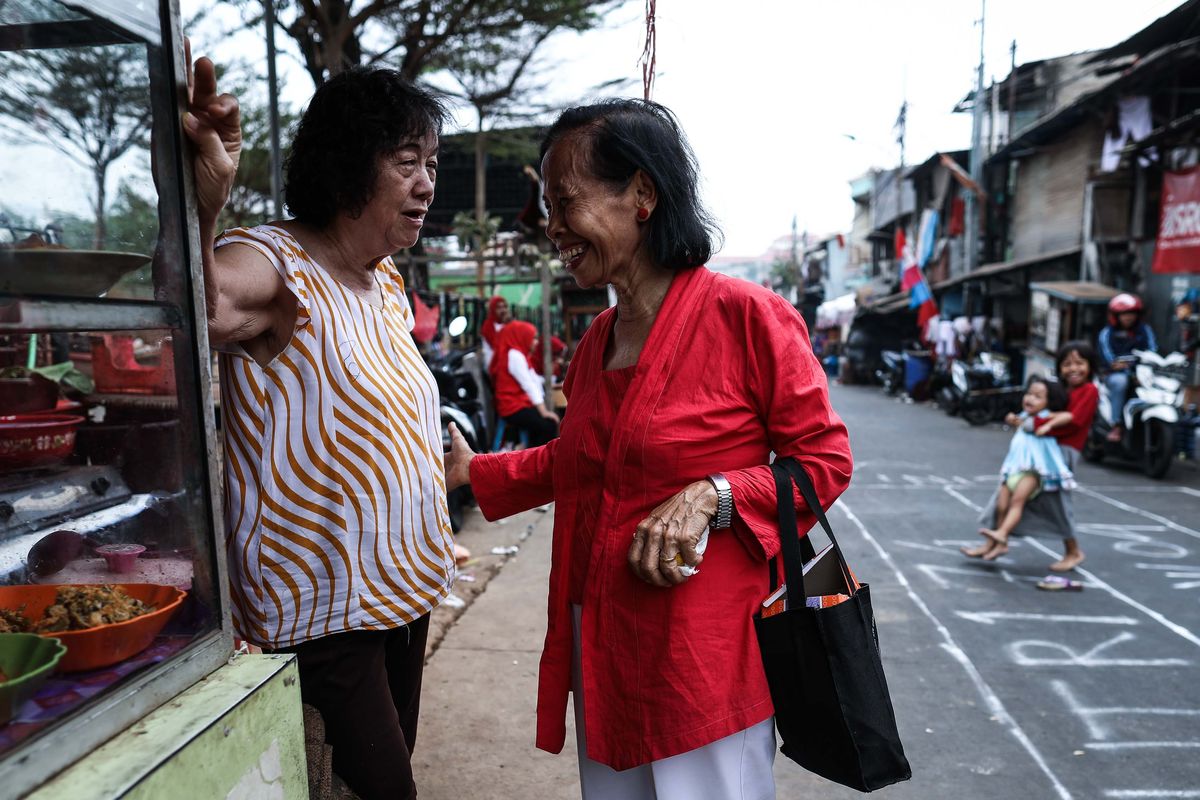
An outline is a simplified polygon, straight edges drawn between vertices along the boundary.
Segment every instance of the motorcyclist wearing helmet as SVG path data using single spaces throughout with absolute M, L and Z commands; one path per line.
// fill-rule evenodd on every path
M 1136 294 L 1122 293 L 1113 297 L 1108 304 L 1109 325 L 1100 332 L 1098 342 L 1101 359 L 1107 365 L 1108 373 L 1105 378 L 1110 400 L 1110 422 L 1112 427 L 1108 435 L 1109 441 L 1119 441 L 1123 435 L 1122 414 L 1128 391 L 1130 362 L 1122 359 L 1132 355 L 1135 350 L 1157 350 L 1157 342 L 1153 329 L 1142 320 L 1144 307 L 1140 298 Z

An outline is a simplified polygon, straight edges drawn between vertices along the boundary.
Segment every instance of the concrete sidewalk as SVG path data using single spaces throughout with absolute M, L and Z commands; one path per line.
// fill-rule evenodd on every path
M 421 800 L 495 800 L 499 798 L 527 798 L 575 800 L 579 797 L 573 726 L 568 728 L 567 745 L 558 757 L 534 749 L 537 668 L 545 633 L 547 580 L 549 572 L 552 514 L 533 511 L 490 525 L 474 512 L 457 539 L 480 558 L 481 566 L 488 569 L 490 548 L 519 542 L 520 552 L 507 558 L 474 598 L 481 581 L 456 585 L 455 593 L 471 602 L 449 628 L 426 665 L 420 725 L 413 766 Z

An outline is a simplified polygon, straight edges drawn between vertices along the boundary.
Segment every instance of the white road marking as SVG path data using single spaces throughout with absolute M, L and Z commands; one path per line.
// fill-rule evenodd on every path
M 1111 751 L 1133 749 L 1200 749 L 1200 741 L 1131 741 L 1127 742 L 1090 742 L 1083 745 L 1086 749 Z
M 953 575 L 964 575 L 970 577 L 977 577 L 998 578 L 1010 583 L 1016 582 L 1014 577 L 1004 569 L 990 571 L 977 568 L 939 565 L 924 563 L 914 565 L 917 569 L 925 574 L 942 589 L 948 589 L 956 584 L 942 577 L 939 573 L 949 573 Z
M 1136 640 L 1136 636 L 1128 632 L 1122 632 L 1084 652 L 1077 652 L 1070 646 L 1057 642 L 1030 639 L 1012 642 L 1004 647 L 1010 658 L 1016 665 L 1023 666 L 1146 667 L 1188 666 L 1190 662 L 1176 658 L 1143 659 L 1137 658 L 1104 658 L 1100 654 L 1115 646 Z M 1063 657 L 1038 657 L 1028 654 L 1031 649 L 1046 650 L 1063 654 Z
M 1119 789 L 1105 791 L 1103 796 L 1120 800 L 1135 800 L 1143 798 L 1200 798 L 1200 790 L 1193 789 L 1181 790 L 1159 789 Z
M 1120 616 L 1095 616 L 994 611 L 970 612 L 960 610 L 954 613 L 960 617 L 967 620 L 989 625 L 994 625 L 996 620 L 1000 619 L 1009 620 L 1022 620 L 1052 622 L 1064 622 L 1090 624 L 1129 625 L 1138 625 L 1138 621 L 1130 617 Z
M 949 552 L 946 548 L 917 542 L 913 542 L 902 540 L 896 540 L 894 543 L 899 546 L 942 554 Z
M 1107 592 L 1112 596 L 1133 607 L 1181 637 L 1200 647 L 1200 637 L 1181 625 L 1170 620 L 1160 613 L 1148 607 L 1116 589 L 1089 571 L 1081 567 L 1075 569 L 1088 580 L 1090 584 Z M 1059 554 L 1047 547 L 1035 538 L 1030 537 L 1026 540 L 1033 546 L 1055 559 L 1059 558 Z M 946 489 L 947 493 L 959 500 L 969 507 L 978 509 L 976 505 L 952 489 Z
M 1193 489 L 1189 487 L 1175 487 L 1179 491 L 1196 497 L 1200 497 L 1200 490 Z
M 978 512 L 982 512 L 984 507 L 976 504 L 964 496 L 953 487 L 945 487 L 944 491 L 951 496 L 960 502 Z
M 1089 488 L 1080 486 L 1075 491 L 1106 503 L 1115 507 L 1157 522 L 1171 529 L 1196 538 L 1200 540 L 1200 531 L 1178 524 L 1168 518 L 1126 503 L 1108 497 Z
M 1112 586 L 1088 570 L 1076 566 L 1076 570 L 1088 580 L 1089 584 L 1105 591 L 1116 598 L 1140 611 L 1165 627 L 1193 644 L 1200 646 L 1200 637 L 1188 629 L 1170 620 L 1162 614 L 1135 600 Z M 1051 557 L 1058 558 L 1059 555 L 1036 539 L 1030 538 L 1028 543 Z
M 1057 796 L 1062 800 L 1072 800 L 1072 795 L 1051 769 L 1043 756 L 1022 728 L 1006 709 L 999 697 L 982 676 L 974 664 L 954 639 L 948 630 L 933 613 L 913 588 L 890 554 L 866 528 L 843 500 L 839 500 L 836 504 L 859 531 L 864 540 L 869 543 L 888 565 L 914 605 L 927 617 L 934 626 L 942 640 L 942 648 L 961 665 L 983 699 L 988 712 L 998 720 L 1016 739 L 1051 783 Z
M 1052 690 L 1059 696 L 1072 712 L 1081 718 L 1088 729 L 1089 734 L 1093 739 L 1100 740 L 1109 738 L 1108 728 L 1093 718 L 1106 715 L 1181 716 L 1191 717 L 1200 716 L 1200 709 L 1155 707 L 1087 707 L 1082 704 L 1065 681 L 1054 679 L 1051 683 Z

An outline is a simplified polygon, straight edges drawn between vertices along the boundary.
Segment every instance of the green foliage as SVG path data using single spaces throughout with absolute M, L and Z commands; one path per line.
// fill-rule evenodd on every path
M 387 63 L 397 68 L 411 81 L 425 73 L 446 68 L 465 42 L 493 42 L 511 39 L 536 26 L 586 30 L 598 25 L 602 12 L 617 5 L 616 0 L 375 0 L 370 3 L 357 3 L 353 0 L 273 0 L 278 25 L 294 42 L 315 85 L 358 64 Z M 247 26 L 262 23 L 261 0 L 234 0 L 243 10 Z
M 0 57 L 0 131 L 16 142 L 26 143 L 31 139 L 49 145 L 89 171 L 95 183 L 91 200 L 96 223 L 91 245 L 100 250 L 106 246 L 107 169 L 132 148 L 148 146 L 151 114 L 145 48 L 135 45 L 112 45 L 103 47 L 86 47 L 2 53 Z
M 31 374 L 36 374 L 65 388 L 81 394 L 92 394 L 95 390 L 94 383 L 90 377 L 79 371 L 71 361 L 39 367 L 29 368 L 22 366 L 16 366 L 0 369 L 0 378 L 10 379 L 27 377 Z
M 778 259 L 773 262 L 770 272 L 770 280 L 772 289 L 778 292 L 796 288 L 802 288 L 798 267 L 789 259 Z
M 496 216 L 487 216 L 481 225 L 473 214 L 461 211 L 455 214 L 452 223 L 452 229 L 460 248 L 475 253 L 479 253 L 491 243 L 500 229 L 501 218 Z M 475 245 L 481 243 L 479 247 Z

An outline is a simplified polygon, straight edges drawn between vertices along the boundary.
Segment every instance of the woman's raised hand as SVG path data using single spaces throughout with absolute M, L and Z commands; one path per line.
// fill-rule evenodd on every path
M 242 144 L 239 106 L 235 97 L 229 94 L 218 94 L 215 67 L 210 59 L 201 57 L 193 66 L 191 58 L 190 41 L 185 38 L 185 58 L 187 66 L 188 110 L 183 119 L 184 130 L 195 146 L 194 169 L 198 213 L 202 227 L 215 225 L 217 217 L 229 198 L 238 166 Z
M 470 447 L 455 424 L 452 421 L 449 425 L 449 430 L 451 441 L 451 451 L 444 456 L 446 487 L 447 493 L 470 483 L 469 463 L 477 455 Z
M 694 568 L 700 564 L 704 557 L 696 552 L 700 539 L 717 509 L 717 493 L 710 481 L 702 480 L 692 484 L 659 506 L 637 526 L 627 557 L 630 568 L 641 579 L 656 586 L 665 587 L 681 584 L 690 578 L 680 571 L 680 566 L 685 565 Z

